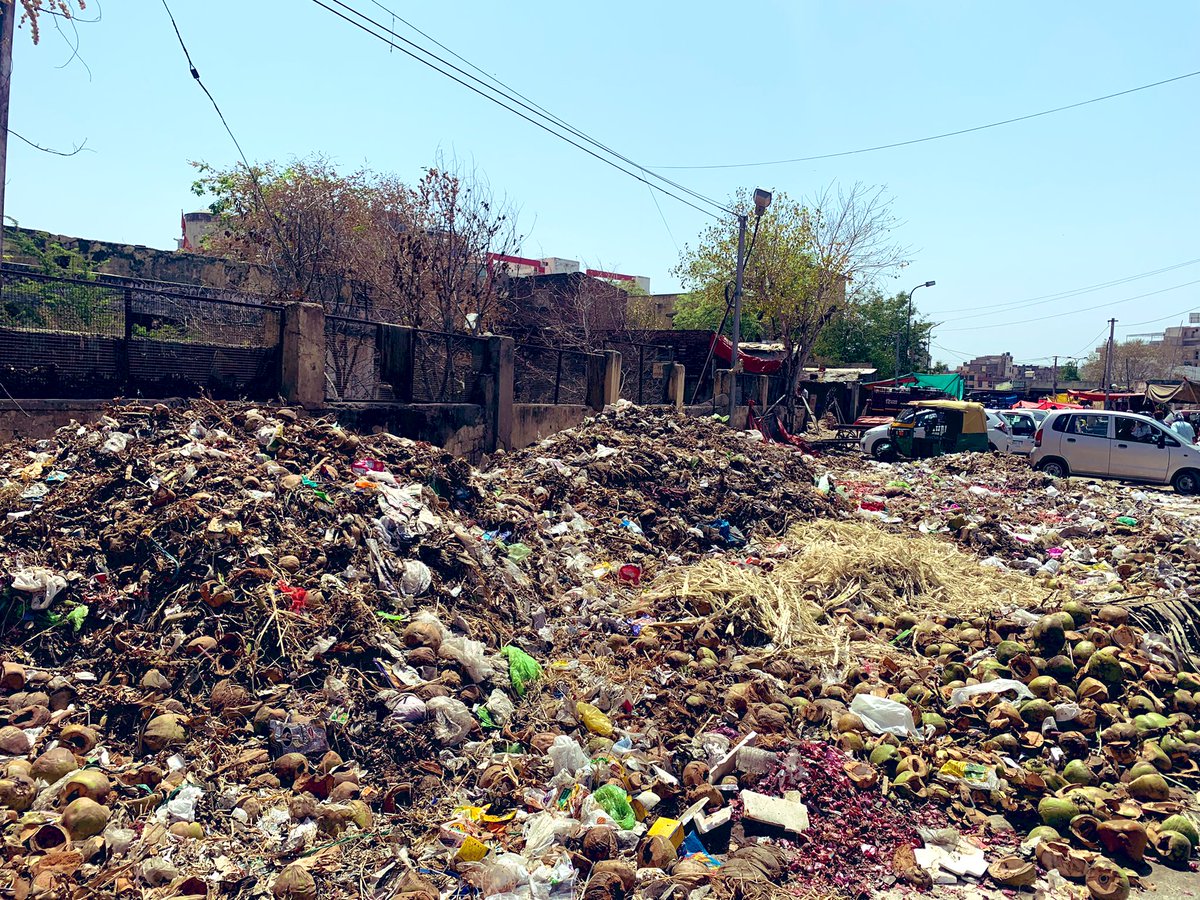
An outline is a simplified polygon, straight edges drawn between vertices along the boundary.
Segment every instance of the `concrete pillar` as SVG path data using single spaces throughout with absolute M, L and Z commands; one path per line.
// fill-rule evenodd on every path
M 734 385 L 734 373 L 728 369 L 716 369 L 714 373 L 713 402 L 717 411 L 724 413 L 729 407 L 730 395 Z
M 382 323 L 379 327 L 380 376 L 383 381 L 391 385 L 395 399 L 401 402 L 411 402 L 413 397 L 414 361 L 414 331 L 409 327 Z
M 319 305 L 307 303 L 292 303 L 285 306 L 281 350 L 280 392 L 285 402 L 309 408 L 318 408 L 325 403 L 326 346 L 324 309 Z
M 490 337 L 485 339 L 485 345 L 480 380 L 485 431 L 484 438 L 484 452 L 493 452 L 499 449 L 510 450 L 512 445 L 515 350 L 514 339 L 507 337 Z
M 606 350 L 599 353 L 590 355 L 588 360 L 587 375 L 587 405 L 597 412 L 602 411 L 605 406 L 616 403 L 620 396 L 620 389 L 622 358 L 619 351 Z
M 678 363 L 671 363 L 667 380 L 667 393 L 668 403 L 678 411 L 682 410 L 685 402 L 685 365 Z

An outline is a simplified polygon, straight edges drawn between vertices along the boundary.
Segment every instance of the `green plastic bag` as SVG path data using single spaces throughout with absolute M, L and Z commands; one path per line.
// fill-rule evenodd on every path
M 539 663 L 518 647 L 509 645 L 502 648 L 499 652 L 508 660 L 510 679 L 513 687 L 519 697 L 523 697 L 529 683 L 541 677 L 543 670 Z
M 602 807 L 623 830 L 632 830 L 636 824 L 636 818 L 626 793 L 622 788 L 614 784 L 606 784 L 595 791 L 592 795 L 593 799 Z

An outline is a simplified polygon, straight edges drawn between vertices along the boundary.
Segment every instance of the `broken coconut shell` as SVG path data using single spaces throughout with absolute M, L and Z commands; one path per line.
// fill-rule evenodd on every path
M 1036 868 L 1034 864 L 1014 856 L 1007 856 L 993 862 L 988 868 L 988 872 L 994 881 L 1004 886 L 1014 888 L 1032 885 L 1036 881 L 1037 875 Z
M 1119 867 L 1107 860 L 1100 859 L 1087 871 L 1086 882 L 1094 900 L 1126 900 L 1130 891 L 1130 884 L 1127 876 Z
M 1187 837 L 1193 849 L 1200 847 L 1200 832 L 1194 822 L 1189 818 L 1180 814 L 1170 816 L 1160 824 L 1159 830 L 1177 832 Z
M 31 775 L 35 779 L 44 781 L 49 784 L 54 784 L 59 780 L 79 768 L 78 763 L 72 751 L 65 747 L 59 747 L 42 753 L 33 763 L 31 769 Z
M 1117 819 L 1101 823 L 1096 830 L 1096 835 L 1105 852 L 1111 856 L 1125 857 L 1136 862 L 1142 862 L 1148 842 L 1148 838 L 1145 826 L 1138 822 L 1126 819 Z
M 315 880 L 308 870 L 298 864 L 290 864 L 277 877 L 272 887 L 273 896 L 278 900 L 317 900 L 317 886 Z
M 582 851 L 585 857 L 594 862 L 613 859 L 618 855 L 619 850 L 614 827 L 601 825 L 588 830 L 584 836 L 582 844 Z
M 108 823 L 110 812 L 108 808 L 86 797 L 81 797 L 72 801 L 63 811 L 61 822 L 74 840 L 84 839 L 101 833 Z

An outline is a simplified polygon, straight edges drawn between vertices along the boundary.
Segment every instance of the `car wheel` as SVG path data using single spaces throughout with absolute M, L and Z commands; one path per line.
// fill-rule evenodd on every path
M 1038 469 L 1053 478 L 1065 478 L 1069 476 L 1069 469 L 1066 463 L 1059 459 L 1053 458 L 1044 461 L 1038 465 Z
M 1185 469 L 1176 473 L 1171 483 L 1175 491 L 1181 494 L 1193 494 L 1200 491 L 1200 474 L 1195 470 Z
M 998 452 L 998 447 L 993 443 L 989 442 L 988 447 L 989 452 Z
M 891 462 L 896 458 L 897 452 L 894 443 L 888 440 L 878 440 L 872 448 L 872 456 L 877 460 L 884 462 Z

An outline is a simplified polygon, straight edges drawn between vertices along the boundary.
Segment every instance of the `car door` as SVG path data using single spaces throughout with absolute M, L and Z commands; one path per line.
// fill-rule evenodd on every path
M 1009 426 L 1010 452 L 1023 455 L 1029 455 L 1033 449 L 1033 442 L 1037 427 L 1034 418 L 1027 414 L 1016 412 L 1002 414 Z
M 1110 457 L 1109 469 L 1113 477 L 1126 478 L 1147 481 L 1164 482 L 1170 465 L 1171 445 L 1179 446 L 1179 441 L 1164 429 L 1142 417 L 1124 416 L 1115 416 L 1115 428 Z
M 1078 413 L 1072 414 L 1062 441 L 1062 451 L 1073 474 L 1107 475 L 1109 471 L 1110 438 L 1113 416 L 1096 413 Z

